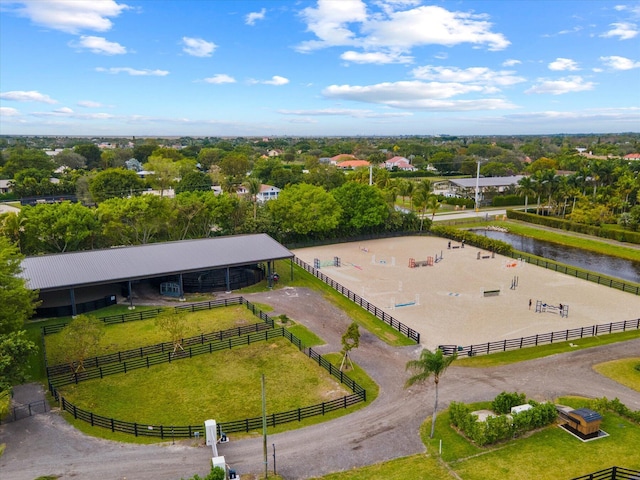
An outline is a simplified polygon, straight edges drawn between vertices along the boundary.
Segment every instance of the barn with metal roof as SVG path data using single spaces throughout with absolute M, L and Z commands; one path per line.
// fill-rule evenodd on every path
M 28 288 L 39 291 L 42 302 L 38 312 L 40 316 L 57 316 L 81 313 L 115 303 L 119 297 L 125 297 L 133 306 L 133 298 L 143 296 L 145 292 L 181 297 L 187 292 L 229 291 L 256 283 L 266 277 L 270 286 L 273 278 L 275 260 L 293 259 L 293 253 L 266 234 L 255 234 L 170 242 L 29 257 L 23 259 L 21 276 L 26 279 Z

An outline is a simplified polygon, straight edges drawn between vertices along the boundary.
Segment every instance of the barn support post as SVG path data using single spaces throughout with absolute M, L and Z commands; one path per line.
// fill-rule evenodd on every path
M 180 296 L 179 299 L 180 301 L 184 301 L 185 299 L 184 295 L 183 282 L 183 275 L 181 272 L 179 275 L 179 292 Z
M 294 257 L 290 258 L 290 280 L 293 281 L 294 279 L 294 263 L 293 258 Z
M 77 315 L 77 311 L 75 297 L 75 292 L 74 288 L 71 288 L 69 292 L 70 294 L 71 308 L 71 312 L 73 318 Z
M 268 288 L 271 289 L 273 285 L 272 284 L 273 279 L 272 278 L 272 263 L 271 261 L 267 261 L 267 280 Z
M 133 310 L 134 308 L 133 304 L 132 289 L 132 285 L 130 279 L 128 282 L 128 290 L 129 306 L 129 310 Z
M 226 283 L 226 293 L 231 293 L 230 282 L 230 269 L 228 266 L 226 269 L 226 279 L 225 277 Z

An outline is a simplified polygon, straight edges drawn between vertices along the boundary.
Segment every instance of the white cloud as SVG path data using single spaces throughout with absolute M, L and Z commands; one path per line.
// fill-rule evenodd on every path
M 306 110 L 278 110 L 278 113 L 285 115 L 300 116 L 346 116 L 354 118 L 389 118 L 413 116 L 413 113 L 409 112 L 376 112 L 371 110 L 327 108 L 328 109 Z
M 417 2 L 377 2 L 369 7 L 382 7 L 380 12 L 367 12 L 367 5 L 361 0 L 354 0 L 339 2 L 328 0 L 319 0 L 316 8 L 310 7 L 303 10 L 300 15 L 307 24 L 307 30 L 316 35 L 317 39 L 303 42 L 297 46 L 298 51 L 305 52 L 332 46 L 359 46 L 369 51 L 384 50 L 407 52 L 414 47 L 426 45 L 439 45 L 452 46 L 464 43 L 487 46 L 491 50 L 501 50 L 507 47 L 510 43 L 502 34 L 491 32 L 492 24 L 487 21 L 487 15 L 447 10 L 438 6 L 415 6 Z
M 204 78 L 204 82 L 212 84 L 236 83 L 236 79 L 226 74 L 217 74 L 212 77 Z
M 636 24 L 625 22 L 611 23 L 610 25 L 612 28 L 600 36 L 605 38 L 614 37 L 619 37 L 620 40 L 628 40 L 633 38 L 637 36 L 639 32 Z
M 628 70 L 636 68 L 640 68 L 640 63 L 624 57 L 618 56 L 603 56 L 598 59 L 606 65 L 609 68 L 616 70 Z
M 80 36 L 78 40 L 70 42 L 71 47 L 83 49 L 89 49 L 92 53 L 110 55 L 126 54 L 128 49 L 116 42 L 109 42 L 104 37 L 90 36 Z
M 588 82 L 579 76 L 569 76 L 558 80 L 538 79 L 538 83 L 524 92 L 528 94 L 546 94 L 559 95 L 569 93 L 592 90 L 597 85 L 593 82 Z
M 196 38 L 186 37 L 182 37 L 183 51 L 189 55 L 199 57 L 210 57 L 217 46 L 215 43 L 206 41 L 202 39 Z
M 412 63 L 414 57 L 403 55 L 396 53 L 370 52 L 364 52 L 346 51 L 339 57 L 343 60 L 350 62 L 362 64 L 393 64 L 398 63 L 402 64 L 407 63 Z
M 403 81 L 399 82 L 387 82 L 366 86 L 332 85 L 324 89 L 322 93 L 325 97 L 386 105 L 392 107 L 414 110 L 457 111 L 514 108 L 514 105 L 502 99 L 488 99 L 448 100 L 452 97 L 463 94 L 484 92 L 485 87 L 477 85 L 466 85 L 459 83 L 450 83 L 411 81 Z
M 246 15 L 245 20 L 245 24 L 252 26 L 255 25 L 256 21 L 265 19 L 266 10 L 267 9 L 263 8 L 258 12 L 252 12 Z
M 18 110 L 14 108 L 8 107 L 0 107 L 0 116 L 5 117 L 13 117 L 20 116 L 20 114 Z
M 165 76 L 169 74 L 169 71 L 156 69 L 157 70 L 143 69 L 136 69 L 128 67 L 112 67 L 110 68 L 98 67 L 94 70 L 98 72 L 113 74 L 126 73 L 132 76 Z
M 83 100 L 85 101 L 81 101 L 77 102 L 77 105 L 86 108 L 99 108 L 103 106 L 101 103 L 87 100 Z
M 89 1 L 49 0 L 22 0 L 19 7 L 15 10 L 20 16 L 28 17 L 35 24 L 69 33 L 76 34 L 84 30 L 100 31 L 101 32 L 110 30 L 112 26 L 111 18 L 117 17 L 123 11 L 131 7 L 124 4 L 119 4 L 113 0 Z
M 548 68 L 554 71 L 574 71 L 579 70 L 577 62 L 571 59 L 558 57 L 554 62 L 549 63 Z
M 517 65 L 523 63 L 519 60 L 515 59 L 506 59 L 502 64 L 502 66 L 508 67 Z
M 6 100 L 16 101 L 23 102 L 39 102 L 43 103 L 52 104 L 58 103 L 56 100 L 52 99 L 47 95 L 42 94 L 37 91 L 8 91 L 10 92 L 0 93 L 0 98 Z
M 261 84 L 279 86 L 284 85 L 289 83 L 289 79 L 286 78 L 281 76 L 275 75 L 269 80 L 249 80 L 249 83 L 254 84 Z
M 429 65 L 415 68 L 411 73 L 414 77 L 421 80 L 426 80 L 440 82 L 467 83 L 475 85 L 496 86 L 509 86 L 526 81 L 523 77 L 516 76 L 513 71 L 494 71 L 486 67 L 472 67 L 465 69 L 461 69 L 457 67 L 441 67 Z
M 68 107 L 61 107 L 61 108 L 53 110 L 54 113 L 63 114 L 65 115 L 72 114 L 74 113 L 72 109 Z

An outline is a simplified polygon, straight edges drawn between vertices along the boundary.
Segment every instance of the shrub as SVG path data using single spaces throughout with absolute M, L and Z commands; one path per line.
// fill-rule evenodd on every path
M 478 235 L 468 231 L 456 229 L 456 228 L 437 225 L 435 226 L 431 226 L 430 231 L 436 235 L 458 241 L 464 240 L 467 244 L 486 250 L 505 255 L 510 255 L 514 248 L 509 244 L 502 241 L 489 238 L 482 235 Z
M 512 407 L 524 404 L 526 400 L 525 394 L 519 394 L 516 392 L 511 393 L 507 392 L 501 392 L 492 402 L 492 410 L 499 414 L 505 414 L 510 413 Z

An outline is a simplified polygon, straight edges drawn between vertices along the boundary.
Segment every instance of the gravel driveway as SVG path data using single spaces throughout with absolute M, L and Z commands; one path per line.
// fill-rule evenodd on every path
M 304 428 L 269 436 L 268 443 L 277 446 L 277 472 L 289 480 L 313 477 L 425 451 L 418 432 L 421 422 L 432 413 L 433 385 L 403 389 L 406 362 L 419 356 L 420 347 L 390 347 L 362 329 L 360 345 L 353 353 L 353 359 L 365 369 L 380 386 L 380 395 L 371 405 L 347 416 Z M 32 480 L 40 475 L 59 475 L 63 479 L 80 478 L 84 480 L 121 479 L 152 480 L 176 480 L 183 476 L 207 473 L 211 450 L 188 441 L 148 446 L 124 444 L 89 437 L 73 429 L 55 411 L 0 426 L 0 443 L 7 443 L 7 448 L 0 460 L 0 479 L 5 480 Z M 636 356 L 640 350 L 640 339 L 567 353 L 507 366 L 483 369 L 450 367 L 440 385 L 441 408 L 445 408 L 451 400 L 470 402 L 491 399 L 502 391 L 519 391 L 541 401 L 563 395 L 618 398 L 633 410 L 640 410 L 640 394 L 595 373 L 591 365 L 608 360 Z M 351 321 L 346 314 L 325 301 L 319 293 L 301 288 L 284 288 L 269 292 L 247 295 L 252 301 L 267 303 L 274 307 L 273 315 L 283 313 L 310 328 L 327 342 L 317 349 L 320 353 L 340 351 L 340 337 Z M 232 436 L 230 443 L 220 445 L 219 451 L 239 473 L 263 472 L 262 437 L 235 441 Z M 270 446 L 269 450 L 270 468 L 272 459 Z

